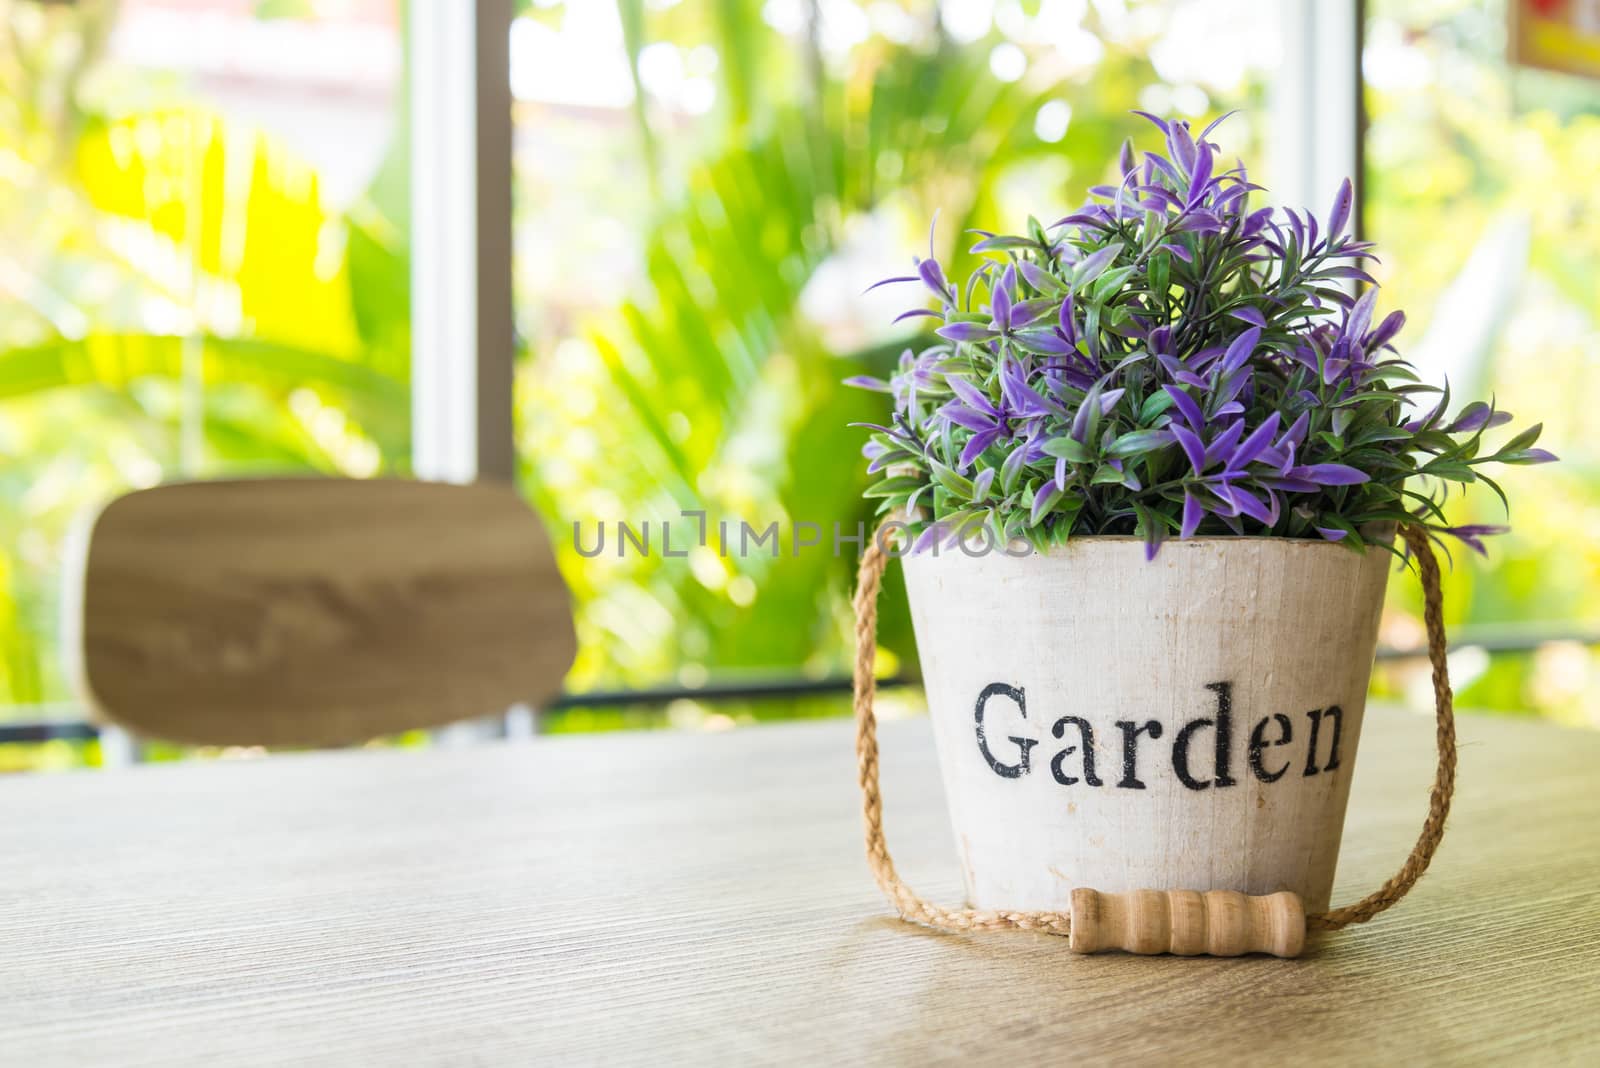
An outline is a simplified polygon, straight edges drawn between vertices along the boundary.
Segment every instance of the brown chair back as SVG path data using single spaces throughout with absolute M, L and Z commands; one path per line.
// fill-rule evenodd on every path
M 87 529 L 68 596 L 69 648 L 84 697 L 98 717 L 144 736 L 205 745 L 328 746 L 505 711 L 516 702 L 537 702 L 558 692 L 577 649 L 568 595 L 542 523 L 509 485 L 455 485 L 407 481 L 292 478 L 174 484 L 128 494 L 107 505 Z

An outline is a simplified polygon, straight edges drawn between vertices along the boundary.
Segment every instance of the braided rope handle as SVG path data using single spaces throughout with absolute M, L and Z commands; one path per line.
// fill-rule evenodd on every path
M 923 899 L 900 879 L 888 849 L 883 828 L 874 700 L 876 691 L 877 602 L 888 557 L 884 542 L 885 528 L 880 527 L 869 543 L 860 562 L 854 602 L 856 649 L 854 669 L 854 703 L 859 784 L 862 792 L 866 850 L 874 880 L 904 920 L 948 931 L 1028 930 L 1066 936 L 1072 932 L 1069 912 L 950 909 Z M 1416 559 L 1424 593 L 1424 614 L 1436 707 L 1437 768 L 1431 790 L 1428 813 L 1419 838 L 1399 870 L 1377 890 L 1350 905 L 1306 917 L 1309 930 L 1336 930 L 1371 919 L 1400 901 L 1425 872 L 1441 840 L 1454 788 L 1456 765 L 1453 696 L 1448 676 L 1439 566 L 1423 528 L 1405 525 L 1399 532 Z

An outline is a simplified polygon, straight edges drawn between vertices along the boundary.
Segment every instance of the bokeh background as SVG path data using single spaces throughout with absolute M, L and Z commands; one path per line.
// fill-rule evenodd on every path
M 1078 203 L 1128 135 L 1145 136 L 1130 107 L 1205 120 L 1238 108 L 1218 136 L 1270 188 L 1269 95 L 1280 64 L 1275 6 L 1234 0 L 532 0 L 521 5 L 508 42 L 515 115 L 516 432 L 520 486 L 550 525 L 575 602 L 581 650 L 570 691 L 834 675 L 847 667 L 849 562 L 825 552 L 792 557 L 586 558 L 573 551 L 572 523 L 673 518 L 683 506 L 756 523 L 864 519 L 859 435 L 844 425 L 872 414 L 875 399 L 839 384 L 849 374 L 883 372 L 912 334 L 890 323 L 903 298 L 865 286 L 908 265 L 937 209 L 936 250 L 959 275 L 970 265 L 960 230 L 1052 219 Z M 308 470 L 362 477 L 410 473 L 410 278 L 406 15 L 399 0 L 0 0 L 0 721 L 82 717 L 59 664 L 61 545 L 76 515 L 120 491 L 175 479 Z M 1462 396 L 1491 394 L 1523 422 L 1542 420 L 1560 465 L 1506 471 L 1514 531 L 1448 576 L 1452 624 L 1484 639 L 1453 657 L 1461 706 L 1600 728 L 1600 677 L 1591 645 L 1600 622 L 1600 480 L 1589 416 L 1600 402 L 1600 81 L 1510 67 L 1501 0 L 1371 0 L 1365 24 L 1365 228 L 1382 252 L 1380 311 L 1407 310 L 1400 349 Z M 698 726 L 847 711 L 836 697 L 707 703 L 688 695 L 653 707 L 577 708 L 550 716 L 549 730 Z M 0 771 L 97 764 L 95 740 L 0 746 Z M 1413 647 L 1422 635 L 1412 579 L 1394 580 L 1383 641 Z M 1423 665 L 1401 660 L 1379 668 L 1380 693 L 1425 705 Z M 885 616 L 885 672 L 913 671 L 909 626 L 893 603 Z M 1485 492 L 1453 506 L 1459 522 L 1500 522 L 1500 503 Z

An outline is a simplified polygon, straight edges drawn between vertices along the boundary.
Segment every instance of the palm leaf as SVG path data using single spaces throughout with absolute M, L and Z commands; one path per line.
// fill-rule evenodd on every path
M 0 351 L 0 400 L 66 387 L 93 387 L 120 392 L 139 379 L 155 377 L 178 379 L 187 372 L 186 358 L 198 354 L 201 380 L 209 385 L 250 384 L 283 396 L 301 387 L 313 387 L 347 410 L 388 455 L 402 450 L 409 436 L 407 383 L 358 363 L 295 346 L 246 338 L 186 337 L 139 334 L 92 334 L 80 339 L 54 339 L 40 344 Z
M 825 545 L 793 557 L 786 532 L 782 561 L 761 556 L 720 565 L 755 582 L 760 595 L 742 608 L 688 564 L 658 556 L 597 572 L 569 559 L 585 608 L 585 640 L 606 650 L 598 659 L 648 673 L 688 659 L 724 666 L 807 663 L 817 650 L 841 645 L 840 590 L 850 562 L 832 554 L 832 523 L 849 533 L 867 516 L 860 499 L 859 442 L 842 427 L 876 410 L 869 397 L 840 389 L 837 382 L 860 364 L 829 354 L 798 314 L 801 295 L 819 267 L 840 248 L 848 219 L 876 207 L 884 197 L 939 176 L 951 193 L 988 203 L 987 183 L 1004 161 L 1033 150 L 1032 118 L 1042 94 L 988 77 L 986 55 L 976 50 L 928 55 L 898 51 L 866 84 L 835 84 L 815 109 L 780 109 L 760 135 L 738 143 L 689 172 L 682 201 L 659 218 L 645 250 L 649 292 L 619 308 L 617 320 L 596 343 L 616 389 L 606 452 L 629 459 L 601 475 L 631 507 L 630 519 L 672 520 L 682 508 L 764 522 L 779 517 L 822 524 Z M 634 600 L 642 587 L 675 625 L 661 656 L 641 663 L 636 655 L 638 613 L 618 612 L 613 602 Z M 892 151 L 902 163 L 895 185 L 881 182 L 879 160 Z M 927 122 L 931 110 L 949 105 L 943 125 Z M 767 444 L 757 457 L 748 454 L 754 441 Z M 606 622 L 626 619 L 627 634 Z M 669 412 L 683 417 L 675 431 Z

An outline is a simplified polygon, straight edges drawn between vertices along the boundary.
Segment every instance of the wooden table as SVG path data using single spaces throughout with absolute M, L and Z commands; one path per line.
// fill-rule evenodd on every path
M 1263 1059 L 1590 1062 L 1600 1055 L 1600 737 L 1519 721 L 1465 719 L 1456 815 L 1435 868 L 1401 907 L 1364 928 L 1322 939 L 1302 960 L 1079 957 L 1045 935 L 943 936 L 889 919 L 862 860 L 849 728 L 844 722 L 752 728 L 720 735 L 659 733 L 556 738 L 462 750 L 345 752 L 0 781 L 0 1055 L 4 1064 L 229 1062 L 416 1063 L 1088 1062 L 1182 1057 L 1186 1064 Z M 1365 729 L 1336 902 L 1363 892 L 1391 871 L 1417 832 L 1431 759 L 1427 720 L 1374 709 Z M 926 721 L 902 721 L 884 729 L 889 838 L 913 886 L 952 901 L 960 896 Z

